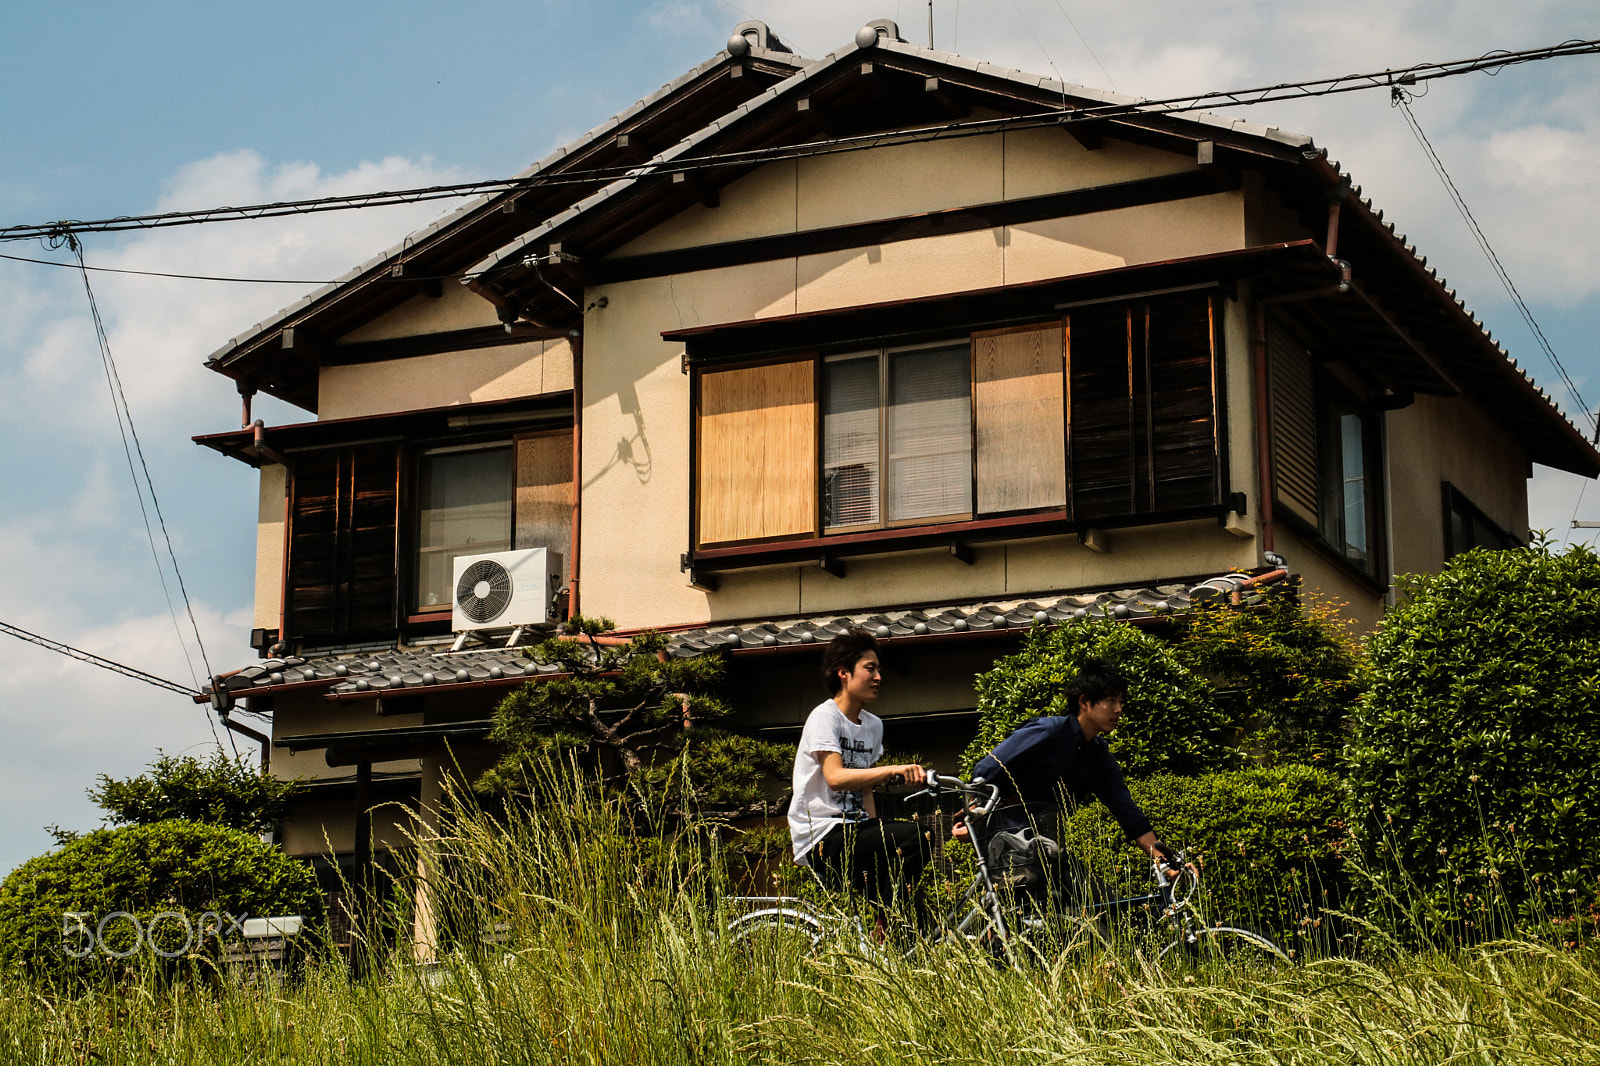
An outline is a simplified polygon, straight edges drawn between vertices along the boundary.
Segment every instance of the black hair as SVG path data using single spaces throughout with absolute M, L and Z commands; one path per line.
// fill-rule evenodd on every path
M 1065 688 L 1070 715 L 1077 715 L 1081 709 L 1079 705 L 1080 698 L 1086 697 L 1092 704 L 1113 696 L 1126 697 L 1128 690 L 1127 680 L 1117 669 L 1102 658 L 1091 658 L 1085 662 L 1077 675 Z
M 833 638 L 824 650 L 821 663 L 821 672 L 830 695 L 837 695 L 844 685 L 837 671 L 852 672 L 862 656 L 869 652 L 877 653 L 879 649 L 878 640 L 868 631 L 858 627 L 853 627 Z

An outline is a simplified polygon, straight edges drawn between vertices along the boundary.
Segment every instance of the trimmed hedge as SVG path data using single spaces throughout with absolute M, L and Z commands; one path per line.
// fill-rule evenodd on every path
M 1359 703 L 1356 731 L 1345 753 L 1353 842 L 1364 872 L 1363 896 L 1372 911 L 1412 938 L 1499 935 L 1512 920 L 1526 927 L 1580 913 L 1597 899 L 1596 876 L 1600 869 L 1600 806 L 1592 799 L 1600 749 L 1600 557 L 1584 546 L 1553 554 L 1539 543 L 1519 550 L 1476 550 L 1457 556 L 1437 576 L 1401 578 L 1404 599 L 1370 641 L 1372 687 Z
M 121 911 L 133 915 L 147 928 L 155 914 L 180 911 L 195 925 L 206 911 L 237 918 L 301 914 L 314 929 L 323 918 L 323 899 L 310 868 L 244 831 L 189 821 L 173 820 L 143 825 L 93 831 L 18 867 L 0 885 L 0 964 L 55 983 L 102 978 L 129 966 L 153 964 L 169 969 L 180 960 L 166 961 L 146 944 L 119 961 L 96 948 L 76 959 L 64 948 L 67 943 L 80 952 L 90 943 L 81 933 L 64 939 L 64 912 L 88 913 L 83 922 L 92 932 L 106 915 Z M 137 947 L 132 923 L 121 917 L 105 925 L 103 941 L 114 952 L 121 953 Z M 153 937 L 160 952 L 180 951 L 187 937 L 183 923 L 170 917 L 157 924 Z M 218 943 L 215 934 L 194 945 L 192 952 L 215 958 Z
M 1088 619 L 1065 625 L 1034 626 L 1021 650 L 998 660 L 993 668 L 975 678 L 981 718 L 978 733 L 959 761 L 964 773 L 1027 719 L 1041 715 L 1069 714 L 1063 687 L 1090 657 L 1107 659 L 1127 677 L 1131 693 L 1122 718 L 1109 746 L 1130 779 L 1160 772 L 1189 774 L 1241 765 L 1245 756 L 1234 746 L 1238 730 L 1213 698 L 1204 680 L 1181 666 L 1168 643 L 1121 622 Z
M 1340 906 L 1347 891 L 1341 855 L 1343 839 L 1342 790 L 1338 777 L 1321 768 L 1290 766 L 1214 773 L 1193 777 L 1165 775 L 1130 782 L 1131 793 L 1149 815 L 1161 838 L 1201 866 L 1204 889 L 1203 914 L 1209 920 L 1247 924 L 1289 943 L 1325 927 L 1324 910 Z M 1061 843 L 1125 895 L 1150 892 L 1149 864 L 1143 853 L 1125 839 L 1105 808 L 1098 803 L 1080 808 L 1063 822 Z

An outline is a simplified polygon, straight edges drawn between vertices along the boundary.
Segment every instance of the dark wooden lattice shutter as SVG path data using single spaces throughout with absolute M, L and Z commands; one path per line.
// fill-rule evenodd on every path
M 1315 528 L 1319 523 L 1317 416 L 1313 379 L 1313 361 L 1309 352 L 1282 326 L 1268 322 L 1268 349 L 1271 410 L 1271 438 L 1273 477 L 1276 502 Z
M 1133 361 L 1129 333 L 1129 309 L 1125 306 L 1076 310 L 1069 321 L 1069 460 L 1071 505 L 1074 517 L 1081 520 L 1127 515 L 1136 511 L 1135 411 L 1132 388 Z
M 1208 506 L 1219 502 L 1219 445 L 1216 420 L 1218 363 L 1214 350 L 1213 302 L 1208 295 L 1192 295 L 1153 303 L 1145 309 L 1145 361 L 1148 434 L 1145 442 L 1142 484 L 1149 509 L 1157 512 Z
M 291 494 L 288 570 L 285 609 L 286 636 L 291 639 L 338 640 L 390 636 L 397 630 L 397 566 L 398 448 L 392 444 L 306 454 L 295 464 Z

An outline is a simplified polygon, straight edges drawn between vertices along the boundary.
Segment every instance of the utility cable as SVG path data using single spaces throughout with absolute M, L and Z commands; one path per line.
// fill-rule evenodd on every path
M 1112 90 L 1116 92 L 1116 86 L 1108 72 L 1066 9 L 1061 0 L 1055 0 L 1056 5 L 1069 25 L 1099 69 Z
M 1456 207 L 1510 298 L 1564 384 L 1573 400 L 1595 424 L 1594 441 L 1600 445 L 1600 417 L 1589 407 L 1517 288 L 1442 161 L 1411 110 L 1406 90 L 1397 85 L 1391 93 L 1392 105 L 1400 109 L 1413 135 L 1421 146 Z
M 1001 131 L 1116 119 L 1135 120 L 1229 106 L 1243 106 L 1405 85 L 1409 86 L 1474 72 L 1494 72 L 1509 66 L 1571 56 L 1600 54 L 1600 40 L 1574 40 L 1551 46 L 1514 52 L 1496 51 L 1475 58 L 1239 90 L 1216 91 L 1161 99 L 1060 108 L 1022 116 L 961 121 L 900 131 L 838 138 L 783 147 L 732 151 L 619 167 L 595 168 L 520 177 L 236 207 L 224 207 L 87 221 L 67 220 L 41 224 L 0 227 L 0 240 L 59 239 L 70 233 L 112 232 L 383 206 L 569 184 L 602 185 L 619 180 L 667 176 L 726 166 L 748 166 L 775 161 L 863 150 L 884 145 L 977 136 Z
M 177 694 L 193 697 L 200 694 L 198 690 L 102 657 L 42 636 L 4 622 L 0 622 L 0 632 L 92 665 L 132 678 Z
M 180 624 L 156 545 L 144 497 L 147 490 L 161 531 L 207 677 L 214 677 L 159 502 L 114 359 L 101 315 L 83 262 L 82 243 L 70 233 L 66 239 L 79 264 L 121 439 L 153 558 L 179 643 L 194 682 L 194 691 L 202 691 Z M 206 715 L 215 742 L 221 747 L 214 722 Z M 139 474 L 134 467 L 135 454 L 144 479 L 142 489 Z M 228 742 L 233 745 L 231 730 Z

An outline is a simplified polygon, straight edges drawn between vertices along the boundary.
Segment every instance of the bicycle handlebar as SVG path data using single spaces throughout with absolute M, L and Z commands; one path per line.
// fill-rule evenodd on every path
M 1180 850 L 1174 855 L 1177 872 L 1176 876 L 1168 877 L 1162 861 L 1158 860 L 1151 863 L 1158 888 L 1168 895 L 1169 905 L 1175 907 L 1184 905 L 1192 898 L 1199 885 L 1199 876 L 1193 865 L 1187 862 L 1185 852 Z M 1182 882 L 1187 882 L 1185 891 L 1180 898 L 1175 889 Z
M 954 776 L 939 774 L 931 768 L 925 768 L 925 787 L 907 796 L 907 799 L 923 796 L 937 797 L 941 791 L 949 791 L 972 797 L 985 796 L 987 800 L 972 807 L 973 812 L 981 816 L 989 815 L 998 803 L 999 788 L 978 778 L 970 781 Z

